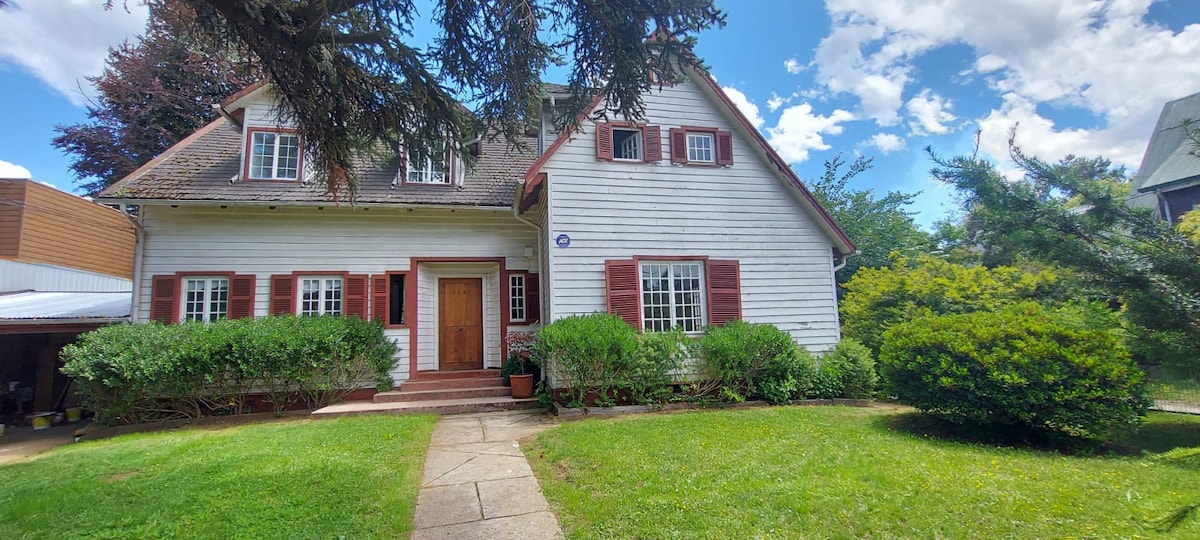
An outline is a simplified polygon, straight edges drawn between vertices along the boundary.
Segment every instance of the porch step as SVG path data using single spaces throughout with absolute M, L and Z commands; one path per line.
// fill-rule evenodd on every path
M 369 414 L 417 414 L 421 413 L 450 414 L 470 413 L 525 409 L 536 409 L 542 407 L 536 398 L 516 399 L 509 397 L 477 397 L 473 398 L 376 403 L 371 401 L 351 401 L 333 405 L 311 412 L 312 417 L 330 417 Z
M 376 393 L 372 400 L 377 403 L 447 400 L 470 398 L 500 397 L 507 396 L 511 397 L 511 388 L 503 386 L 437 389 L 410 391 L 405 390 Z
M 500 369 L 491 369 L 466 370 L 458 371 L 437 371 L 419 372 L 411 379 L 414 381 L 422 381 L 489 377 L 497 377 L 500 373 Z
M 431 380 L 412 380 L 406 381 L 399 386 L 400 392 L 408 392 L 430 390 L 437 390 L 471 388 L 499 387 L 504 385 L 503 378 L 499 376 L 487 377 Z

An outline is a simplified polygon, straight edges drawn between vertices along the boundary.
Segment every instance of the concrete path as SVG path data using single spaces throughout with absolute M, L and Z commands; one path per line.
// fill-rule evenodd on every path
M 436 426 L 425 464 L 423 480 L 415 514 L 415 529 L 412 540 L 439 539 L 558 539 L 562 533 L 516 440 L 557 425 L 557 421 L 543 412 L 511 411 L 507 412 L 444 416 Z

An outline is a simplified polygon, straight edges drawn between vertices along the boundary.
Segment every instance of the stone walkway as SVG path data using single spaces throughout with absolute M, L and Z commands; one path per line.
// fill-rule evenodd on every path
M 415 529 L 412 540 L 439 539 L 554 539 L 562 537 L 562 533 L 516 440 L 557 425 L 557 421 L 543 412 L 512 411 L 506 412 L 444 416 L 436 426 L 427 457 L 415 515 Z

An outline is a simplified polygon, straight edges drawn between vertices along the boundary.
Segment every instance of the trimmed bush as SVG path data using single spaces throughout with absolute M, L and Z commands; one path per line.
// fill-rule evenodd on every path
M 888 391 L 916 408 L 959 422 L 1018 429 L 1050 436 L 1066 435 L 1078 439 L 1098 439 L 1137 423 L 1148 407 L 1142 373 L 1130 357 L 1117 332 L 1079 323 L 1078 312 L 1060 313 L 1032 303 L 1022 303 L 999 310 L 956 315 L 927 316 L 894 326 L 884 334 L 880 363 Z
M 815 361 L 808 351 L 798 346 L 787 333 L 769 324 L 753 324 L 740 321 L 733 321 L 723 326 L 709 328 L 702 341 L 704 376 L 721 382 L 723 397 L 735 401 L 750 399 L 763 399 L 773 403 L 781 403 L 804 396 L 810 389 L 816 370 Z
M 833 349 L 825 353 L 820 359 L 820 367 L 815 378 L 812 390 L 809 395 L 814 398 L 825 399 L 837 398 L 870 399 L 878 385 L 878 377 L 876 373 L 875 362 L 868 348 L 851 338 L 845 338 Z
M 98 420 L 108 423 L 130 423 L 213 414 L 239 414 L 247 412 L 247 396 L 252 393 L 263 394 L 277 412 L 299 402 L 315 408 L 343 399 L 351 390 L 373 382 L 380 389 L 390 389 L 393 383 L 389 375 L 395 364 L 396 345 L 383 334 L 382 325 L 354 318 L 285 316 L 173 325 L 155 323 L 110 326 L 82 335 L 79 341 L 62 349 L 63 372 L 74 380 L 85 403 L 96 412 Z
M 578 315 L 559 319 L 539 330 L 537 342 L 534 346 L 534 358 L 563 380 L 571 397 L 571 405 L 582 405 L 591 391 L 598 392 L 600 401 L 613 400 L 638 352 L 638 333 L 618 316 L 604 313 L 594 313 L 587 315 Z
M 638 349 L 622 379 L 621 387 L 629 392 L 631 401 L 635 404 L 663 403 L 669 400 L 671 392 L 669 385 L 673 382 L 675 374 L 687 365 L 690 359 L 694 358 L 697 348 L 697 340 L 686 335 L 682 330 L 677 329 L 669 332 L 650 332 L 638 336 Z

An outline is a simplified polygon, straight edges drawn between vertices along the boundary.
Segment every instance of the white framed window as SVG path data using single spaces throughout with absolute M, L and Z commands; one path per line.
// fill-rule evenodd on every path
M 663 331 L 678 329 L 691 333 L 702 332 L 704 325 L 705 304 L 703 276 L 703 263 L 696 261 L 642 261 L 639 266 L 643 313 L 643 330 L 648 331 Z
M 185 277 L 183 281 L 183 298 L 181 318 L 185 322 L 190 321 L 211 322 L 227 318 L 228 312 L 229 288 L 229 280 L 225 277 Z
M 525 322 L 527 317 L 526 303 L 527 301 L 526 291 L 527 283 L 525 274 L 512 274 L 509 276 L 510 322 Z
M 300 159 L 300 138 L 297 134 L 269 131 L 250 131 L 250 149 L 248 159 L 248 178 L 255 180 L 295 180 L 299 179 Z
M 612 128 L 613 148 L 613 159 L 618 160 L 623 160 L 644 161 L 644 152 L 643 135 L 641 129 L 623 128 Z
M 436 146 L 430 155 L 423 159 L 415 159 L 415 156 L 410 155 L 407 165 L 407 175 L 406 182 L 411 183 L 447 185 L 452 184 L 453 180 L 449 164 L 451 155 L 446 151 L 445 142 Z
M 687 132 L 686 135 L 688 162 L 711 163 L 715 163 L 714 140 L 714 136 L 712 133 L 700 132 Z
M 343 278 L 339 276 L 314 276 L 310 277 L 300 277 L 299 282 L 298 308 L 296 312 L 302 316 L 342 315 L 343 309 Z

